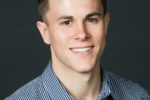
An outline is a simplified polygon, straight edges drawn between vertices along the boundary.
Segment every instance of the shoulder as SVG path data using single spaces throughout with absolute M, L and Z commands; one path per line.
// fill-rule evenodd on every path
M 42 80 L 41 76 L 40 76 L 36 78 L 23 86 L 16 91 L 11 95 L 8 97 L 4 99 L 7 100 L 32 100 L 30 99 L 34 100 L 37 100 L 39 89 L 44 89 L 42 84 Z
M 106 76 L 107 75 L 109 82 L 109 83 L 112 87 L 112 88 L 115 92 L 116 93 L 125 97 L 126 95 L 126 97 L 139 98 L 147 98 L 147 96 L 150 100 L 150 97 L 147 91 L 142 87 L 138 84 L 134 82 L 121 77 L 113 73 L 109 72 L 105 72 Z M 145 99 L 143 100 L 147 100 L 149 99 Z

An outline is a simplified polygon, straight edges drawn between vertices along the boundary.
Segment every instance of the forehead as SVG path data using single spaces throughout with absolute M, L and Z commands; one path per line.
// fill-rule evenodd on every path
M 49 4 L 50 11 L 54 11 L 57 12 L 55 11 L 68 12 L 66 11 L 70 12 L 74 12 L 75 11 L 77 13 L 76 11 L 78 10 L 79 11 L 84 10 L 82 11 L 91 10 L 98 10 L 103 11 L 102 8 L 103 8 L 101 2 L 101 0 L 50 0 L 49 3 Z

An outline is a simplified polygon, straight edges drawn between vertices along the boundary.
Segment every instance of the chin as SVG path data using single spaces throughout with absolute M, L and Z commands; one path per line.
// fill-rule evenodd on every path
M 85 59 L 86 58 L 82 59 L 76 59 L 72 61 L 76 61 L 75 62 L 71 62 L 73 63 L 69 65 L 73 65 L 72 68 L 74 71 L 81 73 L 85 73 L 93 71 L 96 67 L 97 64 L 98 66 L 96 59 L 97 58 L 87 59 L 89 58 Z
M 87 73 L 93 71 L 93 70 L 95 67 L 95 65 L 85 64 L 80 64 L 79 66 L 75 66 L 74 69 L 75 70 L 77 71 L 75 72 L 83 73 Z

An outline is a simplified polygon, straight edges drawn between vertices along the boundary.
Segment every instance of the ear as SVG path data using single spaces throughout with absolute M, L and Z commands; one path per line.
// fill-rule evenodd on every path
M 110 18 L 110 13 L 108 11 L 105 15 L 105 20 L 104 18 L 105 24 L 105 33 L 107 34 L 108 27 Z
M 49 45 L 51 44 L 50 35 L 48 30 L 48 26 L 43 22 L 39 21 L 38 20 L 37 25 L 38 30 L 39 30 L 44 42 Z

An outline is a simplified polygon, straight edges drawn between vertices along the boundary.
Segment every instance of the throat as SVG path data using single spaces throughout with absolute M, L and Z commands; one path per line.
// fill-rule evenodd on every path
M 57 76 L 58 77 L 60 81 L 68 92 L 76 99 L 74 100 L 97 100 L 94 98 L 97 98 L 101 90 L 101 78 L 100 67 L 95 68 L 92 72 L 88 73 L 76 73 L 70 72 L 70 73 Z M 88 99 L 91 98 L 93 99 Z

